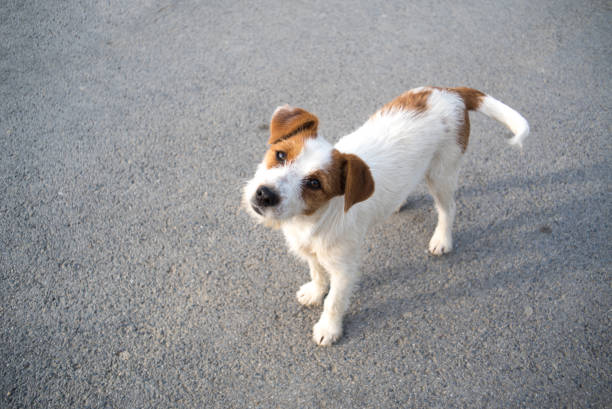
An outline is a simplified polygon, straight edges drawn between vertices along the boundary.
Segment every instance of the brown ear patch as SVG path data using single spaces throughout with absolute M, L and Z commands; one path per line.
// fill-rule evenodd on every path
M 343 168 L 344 188 L 345 203 L 344 210 L 346 212 L 355 204 L 368 199 L 374 192 L 375 184 L 369 168 L 367 164 L 362 159 L 355 155 L 351 154 L 341 154 L 346 161 Z
M 277 166 L 281 166 L 286 163 L 293 161 L 301 152 L 307 138 L 315 138 L 317 134 L 318 120 L 316 116 L 300 108 L 295 108 L 285 104 L 285 106 L 277 108 L 272 117 L 270 124 L 270 137 L 268 143 L 272 145 L 266 154 L 264 161 L 268 169 Z M 282 152 L 285 156 L 283 161 L 277 158 L 277 152 Z
M 272 145 L 266 153 L 264 160 L 267 169 L 277 166 L 281 166 L 294 160 L 302 152 L 306 139 L 310 137 L 300 134 L 296 134 L 289 138 L 284 139 Z M 285 161 L 279 161 L 277 157 L 277 152 L 281 151 L 286 155 Z
M 387 113 L 398 110 L 411 111 L 422 113 L 427 109 L 427 103 L 432 90 L 426 88 L 418 91 L 411 90 L 404 93 L 383 106 L 380 110 L 381 113 Z
M 316 137 L 318 124 L 318 118 L 314 115 L 302 109 L 285 105 L 285 106 L 277 108 L 272 117 L 270 124 L 270 133 L 269 144 L 274 144 L 302 133 L 303 136 Z
M 342 168 L 338 165 L 340 164 L 334 160 L 328 169 L 316 171 L 309 175 L 304 181 L 302 188 L 302 197 L 305 204 L 304 214 L 308 215 L 312 214 L 332 198 L 343 194 Z M 317 179 L 320 183 L 320 189 L 315 189 L 309 188 L 306 183 L 310 179 Z
M 353 205 L 369 198 L 374 193 L 374 181 L 368 166 L 364 161 L 357 156 L 352 154 L 345 154 L 334 149 L 332 152 L 332 160 L 330 165 L 326 169 L 318 170 L 307 176 L 303 182 L 302 193 L 302 197 L 306 206 L 304 212 L 307 216 L 313 213 L 335 196 L 344 195 L 345 199 L 344 212 L 348 211 Z M 307 186 L 307 181 L 314 178 L 320 182 L 320 189 L 313 189 Z

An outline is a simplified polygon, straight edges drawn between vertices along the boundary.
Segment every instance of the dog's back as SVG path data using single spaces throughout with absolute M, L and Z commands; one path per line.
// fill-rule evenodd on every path
M 419 88 L 408 92 L 397 98 L 370 117 L 366 123 L 354 132 L 342 138 L 335 147 L 340 151 L 356 154 L 367 163 L 374 179 L 376 188 L 372 197 L 367 201 L 358 205 L 356 210 L 362 207 L 364 213 L 377 215 L 376 219 L 387 217 L 402 204 L 409 194 L 423 178 L 434 156 L 454 159 L 462 154 L 457 138 L 458 131 L 464 120 L 464 104 L 459 95 L 430 88 Z
M 334 147 L 340 151 L 358 155 L 369 165 L 377 189 L 369 200 L 358 205 L 365 213 L 378 215 L 375 219 L 384 218 L 400 207 L 408 195 L 425 176 L 432 180 L 447 173 L 455 173 L 469 140 L 469 110 L 477 110 L 506 124 L 517 135 L 510 141 L 518 145 L 528 133 L 527 123 L 522 116 L 502 103 L 479 91 L 463 87 L 455 88 L 421 87 L 406 92 L 384 106 L 356 131 L 342 138 Z M 454 179 L 456 175 L 447 175 Z

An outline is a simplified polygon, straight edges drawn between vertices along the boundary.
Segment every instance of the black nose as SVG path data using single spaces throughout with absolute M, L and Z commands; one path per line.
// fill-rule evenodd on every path
M 263 207 L 269 207 L 277 205 L 279 203 L 280 199 L 277 193 L 265 186 L 260 186 L 257 190 L 255 196 L 255 201 L 258 206 Z

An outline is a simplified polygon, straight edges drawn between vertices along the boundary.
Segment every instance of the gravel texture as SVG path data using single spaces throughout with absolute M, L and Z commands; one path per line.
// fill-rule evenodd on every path
M 388 2 L 284 1 L 4 1 L 0 10 L 0 408 L 255 408 L 528 407 L 533 408 L 610 407 L 612 401 L 611 152 L 612 9 L 608 1 L 392 1 Z M 473 113 L 471 139 L 461 177 L 453 254 L 436 259 L 424 251 L 435 226 L 435 211 L 423 185 L 409 197 L 404 209 L 374 230 L 364 245 L 363 279 L 345 321 L 345 336 L 332 348 L 317 347 L 309 336 L 321 310 L 300 308 L 294 293 L 308 277 L 307 266 L 288 256 L 279 233 L 256 226 L 240 208 L 241 189 L 266 150 L 266 124 L 275 106 L 288 102 L 318 114 L 321 133 L 333 141 L 358 126 L 381 105 L 409 88 L 427 84 L 446 86 L 467 85 L 485 91 L 522 112 L 533 129 L 522 151 L 503 143 L 510 132 L 491 119 Z

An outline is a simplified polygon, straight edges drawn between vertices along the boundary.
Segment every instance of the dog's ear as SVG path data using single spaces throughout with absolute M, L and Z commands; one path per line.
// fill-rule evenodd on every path
M 340 154 L 343 160 L 342 169 L 342 177 L 344 181 L 344 198 L 345 202 L 344 211 L 346 212 L 355 204 L 367 199 L 373 194 L 375 186 L 373 178 L 368 165 L 360 158 L 353 154 Z
M 268 143 L 273 144 L 301 133 L 304 137 L 317 137 L 318 118 L 314 115 L 300 108 L 293 107 L 285 105 L 277 108 L 273 114 L 270 124 L 270 137 Z

